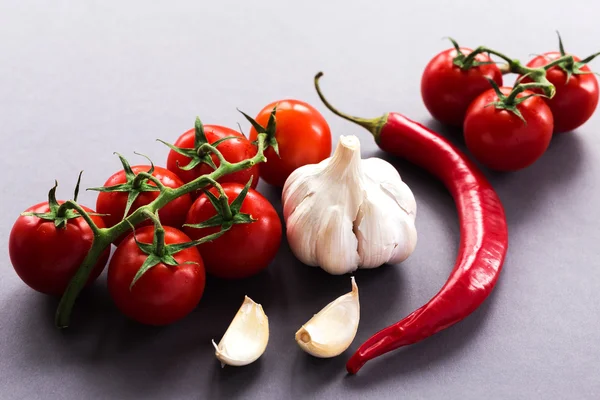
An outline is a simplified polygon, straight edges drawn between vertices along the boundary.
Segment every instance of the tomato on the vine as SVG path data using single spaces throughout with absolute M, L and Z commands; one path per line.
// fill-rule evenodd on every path
M 220 141 L 216 147 L 227 161 L 231 163 L 236 163 L 253 157 L 256 153 L 256 149 L 248 139 L 242 134 L 232 129 L 226 127 L 215 125 L 204 125 L 203 127 L 206 140 L 210 144 Z M 206 163 L 202 162 L 190 169 L 183 169 L 190 163 L 191 158 L 172 149 L 169 153 L 167 161 L 167 169 L 179 176 L 183 182 L 187 183 L 203 175 L 211 173 L 214 169 Z M 248 169 L 232 173 L 224 176 L 217 180 L 220 183 L 233 182 L 244 184 L 253 176 L 253 182 L 252 187 L 255 188 L 259 181 L 259 166 L 258 164 Z M 180 136 L 174 144 L 174 146 L 182 149 L 195 149 L 195 130 L 194 128 L 187 131 Z M 215 167 L 219 167 L 220 163 L 216 155 L 212 154 L 210 156 Z
M 553 125 L 553 117 L 551 111 L 542 98 L 538 96 L 530 97 L 514 106 L 521 115 L 522 119 L 513 111 L 498 108 L 490 103 L 497 103 L 501 100 L 493 88 L 477 97 L 467 110 L 464 126 L 464 136 L 467 148 L 479 162 L 492 169 L 500 171 L 513 171 L 527 167 L 537 160 L 546 150 L 552 137 Z M 526 90 L 516 96 L 517 100 L 533 94 L 533 92 Z M 508 96 L 512 89 L 508 87 L 503 87 L 499 89 L 504 96 Z
M 473 100 L 482 93 L 489 89 L 490 85 L 487 79 L 492 79 L 500 87 L 503 81 L 501 71 L 486 54 L 477 54 L 474 60 L 476 64 L 464 70 L 453 61 L 458 57 L 467 56 L 473 51 L 471 49 L 460 47 L 460 54 L 456 48 L 448 49 L 438 54 L 427 64 L 422 75 L 421 84 L 421 93 L 424 104 L 432 116 L 441 123 L 457 127 L 462 126 L 467 109 Z
M 289 99 L 274 102 L 264 107 L 254 119 L 262 126 L 266 127 L 273 108 L 277 105 L 276 114 L 276 125 L 275 138 L 277 142 L 279 156 L 273 147 L 267 148 L 264 153 L 268 162 L 260 164 L 260 175 L 266 182 L 282 188 L 286 179 L 294 170 L 304 165 L 317 163 L 330 156 L 332 143 L 330 129 L 326 121 L 319 111 L 306 102 Z M 256 141 L 258 133 L 253 126 L 250 132 L 250 141 Z
M 153 243 L 154 231 L 154 226 L 144 226 L 125 238 L 117 248 L 111 260 L 108 270 L 108 289 L 113 300 L 120 311 L 127 316 L 141 323 L 151 325 L 166 325 L 181 319 L 190 313 L 197 305 L 202 297 L 205 285 L 205 272 L 202 258 L 195 246 L 184 249 L 172 255 L 178 264 L 174 266 L 159 262 L 149 269 L 132 285 L 133 280 L 140 269 L 149 256 L 140 249 L 135 239 L 142 243 L 149 244 Z M 165 226 L 165 245 L 190 242 L 190 238 L 182 232 L 174 228 Z
M 569 78 L 566 71 L 559 66 L 553 66 L 547 70 L 546 77 L 555 87 L 556 93 L 553 98 L 545 100 L 552 112 L 554 119 L 554 131 L 558 133 L 572 131 L 586 122 L 593 115 L 599 100 L 599 90 L 598 81 L 586 64 L 579 68 L 580 73 L 573 73 Z M 562 56 L 560 52 L 547 52 L 532 59 L 526 66 L 532 68 L 539 68 Z M 522 80 L 523 84 L 531 81 L 530 77 L 526 77 Z M 573 56 L 575 62 L 581 61 L 578 57 Z
M 126 191 L 101 191 L 98 196 L 96 207 L 98 213 L 105 214 L 103 218 L 106 223 L 107 227 L 112 227 L 121 221 L 124 216 L 128 198 L 130 194 Z M 161 222 L 165 225 L 175 227 L 181 227 L 185 219 L 188 210 L 192 202 L 191 197 L 188 193 L 175 199 L 167 204 L 159 210 L 159 215 Z M 184 184 L 179 177 L 167 169 L 160 167 L 155 167 L 152 175 L 158 179 L 164 186 L 176 189 Z M 138 208 L 148 204 L 155 200 L 159 196 L 159 191 L 144 191 L 143 187 L 132 204 L 127 214 L 129 215 Z M 128 179 L 126 172 L 123 170 L 112 175 L 104 184 L 104 188 L 110 187 L 127 183 Z M 152 166 L 148 165 L 138 165 L 131 167 L 131 171 L 136 175 L 141 172 L 148 172 Z M 145 184 L 155 188 L 156 184 L 148 180 Z M 146 221 L 142 224 L 148 224 L 150 221 Z
M 11 231 L 9 239 L 9 253 L 12 264 L 19 277 L 30 287 L 42 293 L 58 296 L 62 295 L 70 281 L 77 271 L 92 245 L 94 235 L 88 223 L 81 217 L 69 218 L 63 227 L 57 227 L 53 220 L 48 220 L 32 215 L 21 215 L 17 219 Z M 93 282 L 100 274 L 104 268 L 110 253 L 108 248 L 102 254 L 96 263 L 86 284 Z M 50 211 L 49 202 L 43 202 L 29 208 L 24 212 L 44 214 Z M 92 215 L 91 219 L 100 228 L 104 228 L 105 224 L 100 216 Z M 93 213 L 91 209 L 81 206 L 87 213 Z M 58 204 L 65 203 L 59 200 Z
M 249 277 L 258 273 L 266 268 L 276 255 L 281 241 L 282 228 L 278 214 L 268 200 L 255 190 L 250 189 L 242 203 L 240 212 L 253 218 L 254 222 L 233 224 L 229 230 L 216 239 L 197 245 L 204 261 L 207 272 L 216 277 L 233 279 Z M 216 215 L 217 211 L 207 196 L 203 193 L 193 204 L 188 213 L 184 230 L 192 239 L 197 240 L 218 232 L 220 227 L 197 228 L 186 226 L 190 224 L 199 224 Z M 232 183 L 227 183 L 222 186 L 230 204 L 237 198 L 244 189 L 243 185 Z M 212 188 L 210 192 L 218 196 L 217 190 Z

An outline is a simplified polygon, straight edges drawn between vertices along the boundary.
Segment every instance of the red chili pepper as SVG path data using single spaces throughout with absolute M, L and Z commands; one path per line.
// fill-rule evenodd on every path
M 349 373 L 355 374 L 367 361 L 403 346 L 418 342 L 460 321 L 469 315 L 488 297 L 496 283 L 508 248 L 508 230 L 503 207 L 493 188 L 478 168 L 457 148 L 436 133 L 398 113 L 389 113 L 379 118 L 367 119 L 353 117 L 337 111 L 323 96 L 318 85 L 321 72 L 315 76 L 315 85 L 320 98 L 333 113 L 367 128 L 374 136 L 379 147 L 385 151 L 405 159 L 423 168 L 441 180 L 454 198 L 459 216 L 461 235 L 459 250 L 455 265 L 445 285 L 430 301 L 400 321 L 378 332 L 359 347 L 346 366 Z

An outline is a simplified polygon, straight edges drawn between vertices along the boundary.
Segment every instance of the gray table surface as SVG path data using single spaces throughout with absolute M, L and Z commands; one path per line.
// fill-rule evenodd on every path
M 330 98 L 343 109 L 368 117 L 396 110 L 450 135 L 430 118 L 419 97 L 421 69 L 432 56 L 449 45 L 441 39 L 449 34 L 467 46 L 486 44 L 520 58 L 557 48 L 554 30 L 559 28 L 570 51 L 585 56 L 599 49 L 598 2 L 520 1 L 334 1 L 329 2 L 127 1 L 4 1 L 0 2 L 0 108 L 2 191 L 0 221 L 0 397 L 8 399 L 209 398 L 282 399 L 286 398 L 521 399 L 600 399 L 599 375 L 600 279 L 599 243 L 600 112 L 576 132 L 556 137 L 545 155 L 533 167 L 515 174 L 488 174 L 505 205 L 510 228 L 510 247 L 504 271 L 492 296 L 471 317 L 432 338 L 369 363 L 356 377 L 346 377 L 344 365 L 352 350 L 377 330 L 397 320 L 427 301 L 445 281 L 453 264 L 460 234 L 453 202 L 443 187 L 424 172 L 380 154 L 367 132 L 332 115 L 320 105 L 311 83 L 315 71 L 326 71 L 323 84 Z M 52 326 L 56 301 L 32 291 L 18 279 L 10 264 L 6 244 L 13 221 L 25 207 L 43 201 L 55 177 L 60 181 L 60 197 L 69 197 L 79 169 L 85 170 L 83 185 L 98 186 L 120 166 L 112 151 L 119 151 L 136 161 L 133 151 L 143 152 L 163 164 L 167 151 L 154 138 L 173 140 L 200 115 L 205 122 L 233 126 L 242 120 L 235 106 L 253 115 L 270 101 L 288 97 L 303 99 L 322 109 L 335 135 L 356 133 L 363 143 L 363 156 L 382 156 L 395 163 L 417 197 L 419 244 L 408 262 L 356 275 L 361 292 L 362 319 L 356 340 L 346 354 L 330 360 L 317 360 L 300 351 L 294 341 L 295 330 L 323 305 L 349 290 L 349 278 L 331 276 L 296 261 L 285 243 L 267 272 L 247 281 L 230 283 L 210 281 L 201 305 L 184 321 L 163 329 L 146 328 L 120 316 L 107 293 L 104 275 L 79 301 L 71 330 L 60 332 Z M 266 353 L 256 364 L 243 368 L 220 368 L 209 340 L 220 338 L 246 293 L 264 305 L 271 322 L 271 339 Z M 262 183 L 258 188 L 281 210 L 278 191 Z M 94 207 L 95 195 L 89 191 L 80 197 L 83 203 Z

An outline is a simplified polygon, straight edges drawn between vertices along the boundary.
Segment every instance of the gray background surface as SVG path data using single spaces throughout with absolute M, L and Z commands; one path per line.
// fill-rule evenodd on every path
M 441 131 L 425 110 L 419 95 L 420 74 L 428 59 L 449 45 L 440 38 L 451 35 L 468 47 L 485 44 L 522 59 L 557 47 L 554 29 L 561 30 L 567 49 L 583 57 L 599 49 L 598 2 L 501 1 L 343 1 L 324 2 L 134 1 L 0 1 L 0 125 L 2 141 L 0 161 L 4 188 L 0 197 L 0 397 L 9 399 L 62 398 L 265 398 L 542 399 L 600 399 L 599 359 L 600 263 L 598 256 L 599 241 L 600 112 L 575 133 L 555 137 L 548 152 L 533 167 L 515 174 L 488 174 L 505 205 L 510 226 L 510 249 L 503 273 L 492 296 L 467 320 L 427 340 L 367 364 L 357 377 L 346 377 L 344 365 L 352 350 L 378 329 L 396 321 L 427 301 L 443 285 L 453 264 L 460 234 L 453 202 L 442 186 L 429 176 L 404 163 L 393 160 L 417 197 L 419 244 L 408 262 L 356 275 L 361 292 L 362 319 L 357 337 L 348 353 L 332 360 L 317 360 L 299 351 L 293 340 L 296 329 L 327 302 L 349 290 L 348 277 L 334 277 L 299 264 L 284 244 L 268 272 L 247 281 L 225 284 L 211 280 L 199 308 L 180 323 L 160 330 L 137 325 L 118 314 L 109 297 L 103 276 L 79 301 L 72 328 L 62 333 L 53 328 L 54 301 L 32 291 L 19 280 L 9 262 L 6 244 L 14 218 L 25 208 L 43 200 L 55 177 L 60 181 L 59 197 L 70 196 L 79 169 L 84 169 L 84 187 L 98 186 L 120 166 L 112 151 L 121 152 L 137 163 L 133 151 L 143 152 L 163 164 L 168 153 L 154 138 L 172 141 L 200 115 L 205 122 L 233 126 L 242 120 L 235 106 L 253 115 L 269 102 L 290 96 L 315 104 L 327 118 L 334 134 L 357 134 L 362 140 L 364 157 L 380 154 L 367 132 L 332 115 L 320 105 L 311 83 L 315 71 L 324 70 L 323 86 L 332 101 L 345 110 L 368 117 L 396 110 Z M 246 293 L 264 305 L 271 322 L 271 343 L 260 361 L 248 367 L 220 369 L 209 340 L 220 338 Z M 259 189 L 281 210 L 278 191 L 261 183 Z M 80 197 L 83 203 L 94 207 L 95 195 L 89 191 Z

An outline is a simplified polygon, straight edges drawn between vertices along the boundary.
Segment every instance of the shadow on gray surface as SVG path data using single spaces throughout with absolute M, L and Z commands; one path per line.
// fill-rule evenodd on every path
M 578 173 L 585 164 L 587 154 L 582 138 L 574 132 L 555 135 L 552 140 L 548 149 L 544 155 L 528 168 L 515 172 L 505 173 L 486 171 L 489 178 L 500 197 L 505 207 L 509 228 L 523 224 L 539 215 L 545 209 L 543 203 L 553 203 L 553 197 L 557 191 L 566 192 L 580 183 L 576 178 Z

